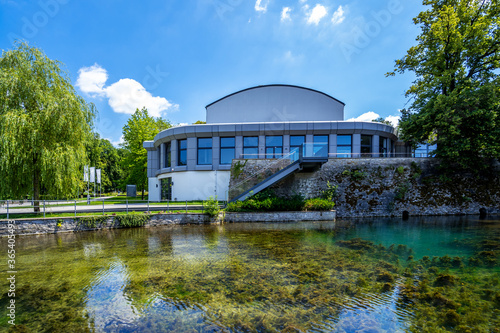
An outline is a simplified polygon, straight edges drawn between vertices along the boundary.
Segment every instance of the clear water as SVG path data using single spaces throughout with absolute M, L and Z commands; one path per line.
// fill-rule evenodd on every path
M 500 251 L 500 220 L 459 217 L 425 217 L 403 221 L 399 219 L 354 219 L 325 223 L 316 222 L 235 224 L 124 229 L 51 235 L 20 237 L 16 239 L 16 327 L 19 331 L 44 332 L 296 332 L 392 332 L 449 331 L 494 332 L 500 325 L 500 269 L 498 263 Z M 10 327 L 6 314 L 8 283 L 3 277 L 0 284 L 0 330 L 7 331 Z M 0 244 L 6 264 L 7 239 L 2 238 Z M 451 265 L 444 256 L 457 259 Z M 1 269 L 6 276 L 7 264 Z

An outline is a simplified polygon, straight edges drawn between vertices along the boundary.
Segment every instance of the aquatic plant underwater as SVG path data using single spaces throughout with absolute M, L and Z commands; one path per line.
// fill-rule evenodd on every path
M 439 219 L 400 221 L 387 219 L 379 220 L 338 221 L 329 223 L 309 222 L 285 224 L 236 224 L 123 229 L 17 238 L 18 254 L 18 271 L 16 297 L 16 327 L 6 323 L 7 283 L 2 279 L 0 330 L 15 332 L 350 332 L 500 332 L 500 221 L 464 219 L 457 221 Z M 0 242 L 5 248 L 6 243 L 3 238 Z

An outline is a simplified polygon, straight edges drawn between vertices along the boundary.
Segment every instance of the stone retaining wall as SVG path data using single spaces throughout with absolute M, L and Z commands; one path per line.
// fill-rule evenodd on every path
M 226 212 L 225 214 L 224 221 L 233 223 L 242 222 L 287 222 L 310 221 L 334 221 L 336 216 L 335 211 L 331 211 L 319 212 L 311 211 L 309 212 Z
M 308 198 L 320 196 L 322 191 L 326 190 L 328 182 L 333 185 L 338 185 L 338 196 L 335 200 L 337 217 L 382 216 L 402 216 L 404 210 L 411 215 L 438 215 L 479 214 L 481 209 L 485 209 L 486 213 L 492 215 L 500 214 L 500 167 L 498 163 L 480 175 L 457 173 L 450 179 L 446 179 L 439 170 L 439 159 L 433 158 L 367 158 L 363 159 L 331 159 L 315 172 L 298 172 L 270 187 L 278 196 L 286 196 L 300 193 Z M 257 159 L 253 163 L 259 163 Z
M 331 221 L 335 219 L 335 211 L 328 212 L 280 212 L 258 213 L 220 213 L 218 217 L 213 219 L 204 214 L 159 214 L 151 215 L 151 219 L 145 224 L 145 227 L 151 227 L 167 225 L 201 224 L 227 222 L 280 222 L 303 221 Z M 50 233 L 71 232 L 86 231 L 106 229 L 122 228 L 111 215 L 106 221 L 93 227 L 88 227 L 76 218 L 51 218 L 29 219 L 21 219 L 15 220 L 15 235 L 21 235 L 48 234 Z M 0 223 L 0 236 L 5 236 L 9 235 L 8 221 L 3 219 Z

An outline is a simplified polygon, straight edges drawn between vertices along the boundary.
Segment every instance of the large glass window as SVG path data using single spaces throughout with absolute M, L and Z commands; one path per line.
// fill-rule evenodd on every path
M 361 135 L 361 157 L 371 157 L 372 149 L 372 136 L 370 135 Z
M 163 146 L 159 145 L 161 146 L 157 148 L 158 160 L 158 169 L 161 169 L 161 157 L 162 153 L 161 148 Z
M 167 168 L 171 167 L 171 142 L 168 142 L 165 146 L 165 168 Z
M 314 156 L 323 157 L 328 157 L 328 153 L 329 149 L 328 144 L 328 135 L 315 135 L 313 139 L 313 146 L 314 146 L 313 150 Z
M 352 153 L 352 136 L 350 135 L 337 135 L 337 157 L 340 158 L 350 158 Z
M 243 158 L 247 159 L 258 158 L 258 137 L 244 137 L 243 140 Z
M 300 150 L 303 149 L 303 145 L 305 142 L 305 136 L 290 136 L 290 156 L 292 161 L 295 161 L 299 159 L 300 154 Z
M 414 157 L 430 157 L 433 155 L 431 154 L 437 147 L 437 145 L 434 145 L 425 144 L 421 145 L 418 145 L 414 152 Z
M 379 157 L 387 157 L 387 138 L 380 136 L 379 139 Z
M 233 137 L 224 137 L 220 138 L 220 164 L 231 164 L 233 159 L 235 158 L 235 138 Z
M 178 164 L 179 166 L 183 166 L 187 165 L 187 140 L 185 139 L 181 140 L 178 140 Z
M 212 163 L 212 138 L 198 138 L 198 155 L 197 164 L 200 165 L 211 165 Z
M 273 158 L 281 158 L 283 155 L 283 137 L 281 136 L 266 136 L 266 158 L 270 159 Z

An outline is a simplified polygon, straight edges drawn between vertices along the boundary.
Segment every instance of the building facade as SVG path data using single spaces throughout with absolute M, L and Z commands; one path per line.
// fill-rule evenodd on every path
M 286 158 L 294 160 L 298 158 L 299 152 L 309 148 L 311 154 L 330 158 L 389 157 L 393 156 L 397 138 L 393 126 L 372 122 L 344 121 L 344 103 L 322 92 L 302 87 L 287 85 L 268 85 L 254 87 L 233 93 L 206 106 L 207 123 L 174 127 L 161 132 L 151 141 L 144 142 L 148 155 L 149 201 L 170 200 L 205 200 L 214 195 L 220 200 L 227 200 L 231 164 L 233 159 L 275 159 Z

